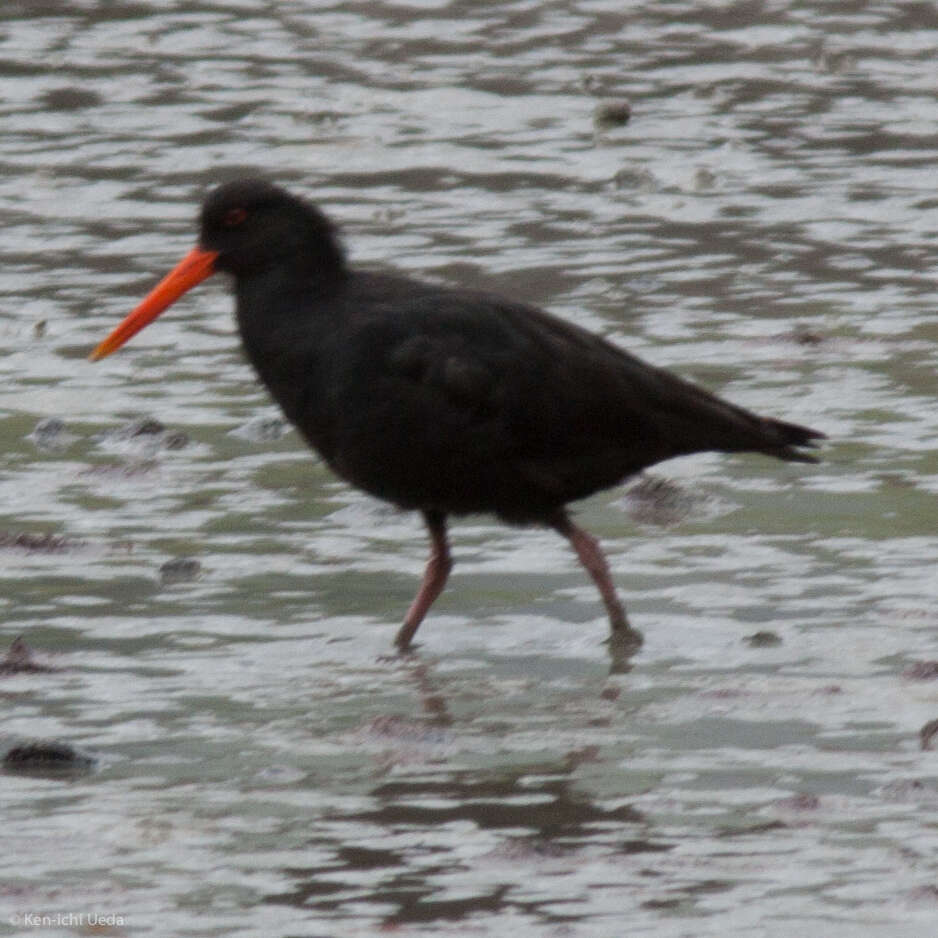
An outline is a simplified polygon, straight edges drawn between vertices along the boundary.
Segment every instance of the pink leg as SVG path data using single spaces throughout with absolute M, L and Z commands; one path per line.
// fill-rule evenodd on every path
M 564 512 L 552 521 L 553 528 L 569 540 L 581 564 L 589 574 L 598 588 L 607 612 L 612 633 L 614 638 L 627 637 L 633 641 L 641 641 L 640 634 L 631 628 L 612 581 L 606 559 L 597 539 L 573 523 Z
M 447 541 L 445 516 L 438 512 L 425 511 L 423 516 L 431 538 L 431 552 L 420 588 L 405 617 L 404 623 L 399 630 L 395 639 L 396 646 L 402 651 L 408 648 L 418 628 L 430 607 L 442 591 L 452 567 L 452 562 Z

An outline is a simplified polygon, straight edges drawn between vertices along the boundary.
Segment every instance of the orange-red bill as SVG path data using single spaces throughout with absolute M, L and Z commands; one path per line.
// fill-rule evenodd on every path
M 219 253 L 194 247 L 180 261 L 141 302 L 93 351 L 88 358 L 93 362 L 111 354 L 147 325 L 183 294 L 215 272 L 214 264 Z

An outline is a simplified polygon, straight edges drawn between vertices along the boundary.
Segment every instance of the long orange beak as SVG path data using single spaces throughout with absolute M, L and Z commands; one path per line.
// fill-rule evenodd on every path
M 89 354 L 89 361 L 96 361 L 111 354 L 152 321 L 184 293 L 214 273 L 218 252 L 204 250 L 200 247 L 194 247 L 182 259 L 126 318 Z

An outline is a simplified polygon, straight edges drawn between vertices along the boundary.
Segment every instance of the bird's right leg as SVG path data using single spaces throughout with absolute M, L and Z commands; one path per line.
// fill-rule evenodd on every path
M 450 555 L 447 536 L 445 515 L 440 511 L 423 511 L 424 520 L 431 538 L 431 552 L 420 588 L 408 611 L 395 639 L 395 644 L 399 650 L 406 650 L 428 610 L 444 588 L 453 563 Z

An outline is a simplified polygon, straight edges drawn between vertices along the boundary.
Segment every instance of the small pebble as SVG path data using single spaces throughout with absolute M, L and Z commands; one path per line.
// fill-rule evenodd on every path
M 698 168 L 694 174 L 693 181 L 693 187 L 695 191 L 708 191 L 714 189 L 718 183 L 718 177 L 713 171 L 706 168 Z
M 599 103 L 594 110 L 594 121 L 598 126 L 607 127 L 624 126 L 631 118 L 631 106 L 629 101 L 625 99 L 610 99 Z
M 0 660 L 0 675 L 9 675 L 27 673 L 51 673 L 59 670 L 51 665 L 43 664 L 35 659 L 32 649 L 27 645 L 23 638 L 19 636 L 13 640 L 5 657 Z
M 824 342 L 824 337 L 818 332 L 809 328 L 803 324 L 799 324 L 791 331 L 791 338 L 797 344 L 808 346 L 818 346 Z
M 42 102 L 45 107 L 52 110 L 76 110 L 101 104 L 101 96 L 96 92 L 78 88 L 63 88 L 47 90 L 42 96 Z
M 65 449 L 78 439 L 76 435 L 68 433 L 64 421 L 56 417 L 49 417 L 39 421 L 32 432 L 28 437 L 39 450 L 45 452 L 59 452 Z
M 623 190 L 645 192 L 654 192 L 658 187 L 658 181 L 652 172 L 643 166 L 628 166 L 616 172 L 614 176 L 614 184 L 617 189 Z
M 181 557 L 173 559 L 162 564 L 159 570 L 160 574 L 160 583 L 164 586 L 182 582 L 188 582 L 196 580 L 201 572 L 201 565 L 199 561 L 190 557 Z
M 134 437 L 145 435 L 154 435 L 162 433 L 166 430 L 165 425 L 153 418 L 143 418 L 134 421 L 126 428 L 129 436 Z
M 776 633 L 769 631 L 761 631 L 751 634 L 745 638 L 745 642 L 753 648 L 762 648 L 775 647 L 782 644 L 782 640 Z
M 190 442 L 188 434 L 183 431 L 169 428 L 160 420 L 150 417 L 140 417 L 114 429 L 100 434 L 95 439 L 106 444 L 125 444 L 138 453 L 142 451 L 147 458 L 154 458 L 161 449 L 176 450 L 186 447 Z
M 2 762 L 4 771 L 40 775 L 58 775 L 90 770 L 96 761 L 93 757 L 79 752 L 70 744 L 54 741 L 35 740 L 27 743 L 16 745 L 7 751 Z

